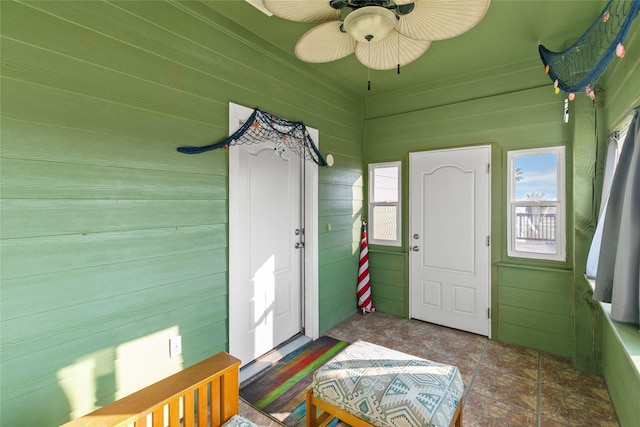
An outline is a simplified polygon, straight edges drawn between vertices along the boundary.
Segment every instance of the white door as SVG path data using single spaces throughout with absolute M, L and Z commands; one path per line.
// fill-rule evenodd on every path
M 490 279 L 490 172 L 490 146 L 410 153 L 410 314 L 413 318 L 487 336 L 490 328 L 489 311 Z
M 303 330 L 305 311 L 317 312 L 309 301 L 305 307 L 304 294 L 305 276 L 312 286 L 317 279 L 317 270 L 313 261 L 307 257 L 311 273 L 315 273 L 316 277 L 309 276 L 303 267 L 305 260 L 305 240 L 304 225 L 305 219 L 313 221 L 313 216 L 305 215 L 304 200 L 305 178 L 315 179 L 304 171 L 315 167 L 305 165 L 305 161 L 285 147 L 276 150 L 273 143 L 266 142 L 261 144 L 231 146 L 229 154 L 230 169 L 229 176 L 230 193 L 229 198 L 229 352 L 240 359 L 244 365 L 267 353 Z M 240 122 L 232 124 L 235 117 L 230 119 L 230 133 L 240 126 Z M 241 108 L 245 120 L 252 110 Z M 311 330 L 306 333 L 314 339 L 318 335 Z M 311 250 L 317 258 L 317 242 Z M 314 233 L 306 233 L 309 241 L 314 239 Z M 311 328 L 318 329 L 311 317 Z M 313 287 L 307 290 L 313 299 Z

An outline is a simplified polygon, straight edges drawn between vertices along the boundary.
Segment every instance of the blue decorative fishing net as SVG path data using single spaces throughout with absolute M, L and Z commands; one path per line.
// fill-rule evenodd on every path
M 624 48 L 622 44 L 629 30 L 634 19 L 640 11 L 640 0 L 610 0 L 595 21 L 575 44 L 561 52 L 553 52 L 539 44 L 539 53 L 550 78 L 554 82 L 554 86 L 567 93 L 585 92 L 593 98 L 593 91 L 597 82 L 616 55 L 620 57 L 624 57 Z
M 256 108 L 244 124 L 234 133 L 219 143 L 201 147 L 179 147 L 177 151 L 187 154 L 196 154 L 220 148 L 225 148 L 230 145 L 251 144 L 263 143 L 268 141 L 276 143 L 276 152 L 279 146 L 284 145 L 300 157 L 314 162 L 320 166 L 327 166 L 327 163 L 313 142 L 308 131 L 303 123 L 286 120 L 270 114 Z

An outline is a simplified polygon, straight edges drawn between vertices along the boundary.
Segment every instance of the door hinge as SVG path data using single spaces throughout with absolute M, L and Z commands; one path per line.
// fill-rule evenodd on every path
M 490 174 L 491 168 L 491 164 L 489 163 L 487 163 L 487 174 Z
M 489 320 L 491 317 L 491 309 L 489 308 L 487 310 L 487 314 Z
M 489 248 L 490 244 L 490 236 L 487 236 L 486 241 L 486 246 L 488 246 Z

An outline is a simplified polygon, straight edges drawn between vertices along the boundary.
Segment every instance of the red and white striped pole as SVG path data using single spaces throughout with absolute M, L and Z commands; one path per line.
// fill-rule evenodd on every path
M 360 250 L 359 269 L 357 290 L 358 302 L 358 309 L 361 309 L 363 313 L 375 311 L 375 307 L 371 297 L 371 290 L 369 270 L 366 222 L 363 221 L 361 232 L 361 241 Z

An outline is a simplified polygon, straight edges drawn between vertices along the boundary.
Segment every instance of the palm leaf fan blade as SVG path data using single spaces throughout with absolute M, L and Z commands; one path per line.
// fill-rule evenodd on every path
M 277 16 L 284 19 L 300 22 L 322 22 L 336 20 L 340 18 L 340 10 L 331 7 L 328 0 L 263 0 L 264 7 Z
M 388 70 L 396 68 L 398 65 L 403 66 L 413 61 L 422 55 L 429 47 L 431 43 L 430 41 L 411 39 L 393 30 L 390 34 L 382 40 L 375 42 L 359 42 L 356 46 L 355 53 L 358 60 L 364 65 L 372 69 L 379 70 Z
M 342 21 L 332 21 L 320 24 L 303 34 L 297 43 L 295 49 L 295 54 L 300 60 L 311 63 L 322 63 L 337 60 L 347 56 L 355 51 L 356 41 L 348 34 L 341 31 Z
M 410 13 L 401 16 L 395 28 L 402 34 L 413 39 L 424 40 L 441 40 L 455 37 L 471 29 L 485 16 L 491 0 L 415 0 L 415 7 Z

